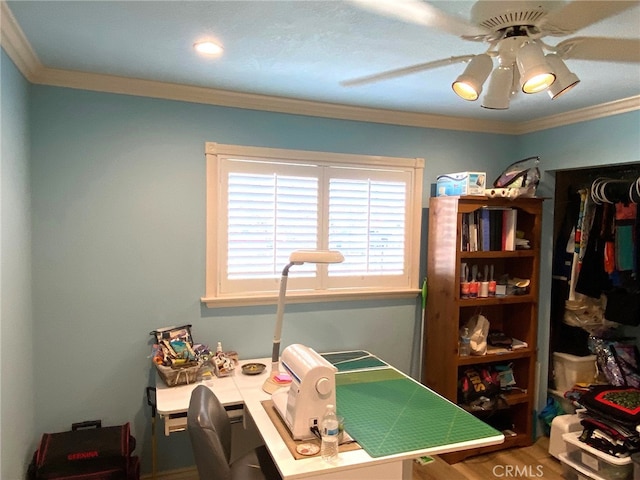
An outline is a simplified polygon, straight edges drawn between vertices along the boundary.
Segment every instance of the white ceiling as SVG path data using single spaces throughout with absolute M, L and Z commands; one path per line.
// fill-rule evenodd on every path
M 568 67 L 580 77 L 581 83 L 565 95 L 552 101 L 545 92 L 533 95 L 517 94 L 508 110 L 488 110 L 480 107 L 480 102 L 467 102 L 457 97 L 451 89 L 451 83 L 464 69 L 464 64 L 456 64 L 362 86 L 344 87 L 339 82 L 357 77 L 458 55 L 484 53 L 487 44 L 468 41 L 448 33 L 381 15 L 350 2 L 333 0 L 318 1 L 31 1 L 21 0 L 6 3 L 40 63 L 47 68 L 102 74 L 309 101 L 408 112 L 520 123 L 640 95 L 640 64 L 573 60 L 567 60 Z M 640 1 L 633 1 L 626 11 L 581 30 L 573 35 L 640 38 Z M 202 57 L 192 49 L 193 42 L 213 38 L 224 45 L 224 54 L 216 59 Z M 437 1 L 429 3 L 448 13 L 469 19 L 472 1 Z M 569 37 L 547 38 L 548 43 L 556 43 Z M 558 8 L 568 2 L 553 2 Z

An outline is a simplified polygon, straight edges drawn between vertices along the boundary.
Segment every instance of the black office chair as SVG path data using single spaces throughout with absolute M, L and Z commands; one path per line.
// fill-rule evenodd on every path
M 199 385 L 192 391 L 187 417 L 187 428 L 200 480 L 277 480 L 282 479 L 265 446 L 261 446 L 249 452 L 231 463 L 230 459 L 231 449 L 231 423 L 223 406 L 213 392 L 204 385 Z

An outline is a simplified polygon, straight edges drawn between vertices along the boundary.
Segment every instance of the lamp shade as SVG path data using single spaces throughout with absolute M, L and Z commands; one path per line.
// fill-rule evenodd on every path
M 289 261 L 297 265 L 305 263 L 320 263 L 324 264 L 331 263 L 340 263 L 344 261 L 344 258 L 341 252 L 333 250 L 299 250 L 291 253 L 290 256 Z
M 554 54 L 547 54 L 545 57 L 548 63 L 554 71 L 556 75 L 556 81 L 549 87 L 547 91 L 550 97 L 554 99 L 565 93 L 578 84 L 581 80 L 574 73 L 570 71 L 566 65 L 558 55 Z
M 510 65 L 508 66 L 500 66 L 492 72 L 487 91 L 485 95 L 481 107 L 489 109 L 508 109 L 509 107 L 514 75 L 513 67 Z
M 299 250 L 291 253 L 289 258 L 289 262 L 283 269 L 281 277 L 277 308 L 272 350 L 272 366 L 270 375 L 265 381 L 263 385 L 263 390 L 268 393 L 272 393 L 283 385 L 279 382 L 277 378 L 279 374 L 279 357 L 286 291 L 289 271 L 292 266 L 299 265 L 306 263 L 319 263 L 326 264 L 343 262 L 344 258 L 341 252 L 333 250 Z
M 474 57 L 461 75 L 456 80 L 452 85 L 453 90 L 457 95 L 466 100 L 473 101 L 477 100 L 482 90 L 482 86 L 491 72 L 493 66 L 493 62 L 490 56 L 486 54 L 482 54 Z
M 522 87 L 522 91 L 527 94 L 536 93 L 544 90 L 550 86 L 555 80 L 555 75 L 553 71 L 546 61 L 541 47 L 533 42 L 529 42 L 522 46 L 517 54 L 516 61 L 521 77 Z

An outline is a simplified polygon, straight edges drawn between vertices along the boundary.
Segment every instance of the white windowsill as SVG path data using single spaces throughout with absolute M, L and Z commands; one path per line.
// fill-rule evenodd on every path
M 418 289 L 393 289 L 373 290 L 351 290 L 324 292 L 286 292 L 286 304 L 301 303 L 328 302 L 346 301 L 367 300 L 373 299 L 380 300 L 385 300 L 405 298 L 416 298 L 422 291 Z M 264 294 L 266 295 L 246 296 L 230 296 L 214 298 L 201 297 L 201 302 L 210 308 L 267 305 L 275 305 L 277 302 L 277 294 Z

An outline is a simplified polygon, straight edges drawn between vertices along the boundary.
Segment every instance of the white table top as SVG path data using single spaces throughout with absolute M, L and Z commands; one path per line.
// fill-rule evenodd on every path
M 206 383 L 215 393 L 225 406 L 242 404 L 253 419 L 270 453 L 277 465 L 283 478 L 287 480 L 313 477 L 327 473 L 330 478 L 359 478 L 357 469 L 414 459 L 423 455 L 430 455 L 444 453 L 454 450 L 454 448 L 443 446 L 374 458 L 368 455 L 364 449 L 341 452 L 336 464 L 329 464 L 319 456 L 295 460 L 264 408 L 261 402 L 272 397 L 262 390 L 262 385 L 270 373 L 270 358 L 240 360 L 232 376 L 221 378 L 214 378 Z M 194 384 L 175 387 L 166 387 L 160 379 L 157 383 L 156 398 L 158 414 L 162 416 L 187 412 L 191 392 L 198 384 Z M 260 375 L 245 375 L 241 373 L 241 365 L 253 362 L 263 363 L 268 366 Z M 469 443 L 468 448 L 502 443 L 497 438 L 493 438 Z M 455 450 L 462 446 L 457 444 Z

